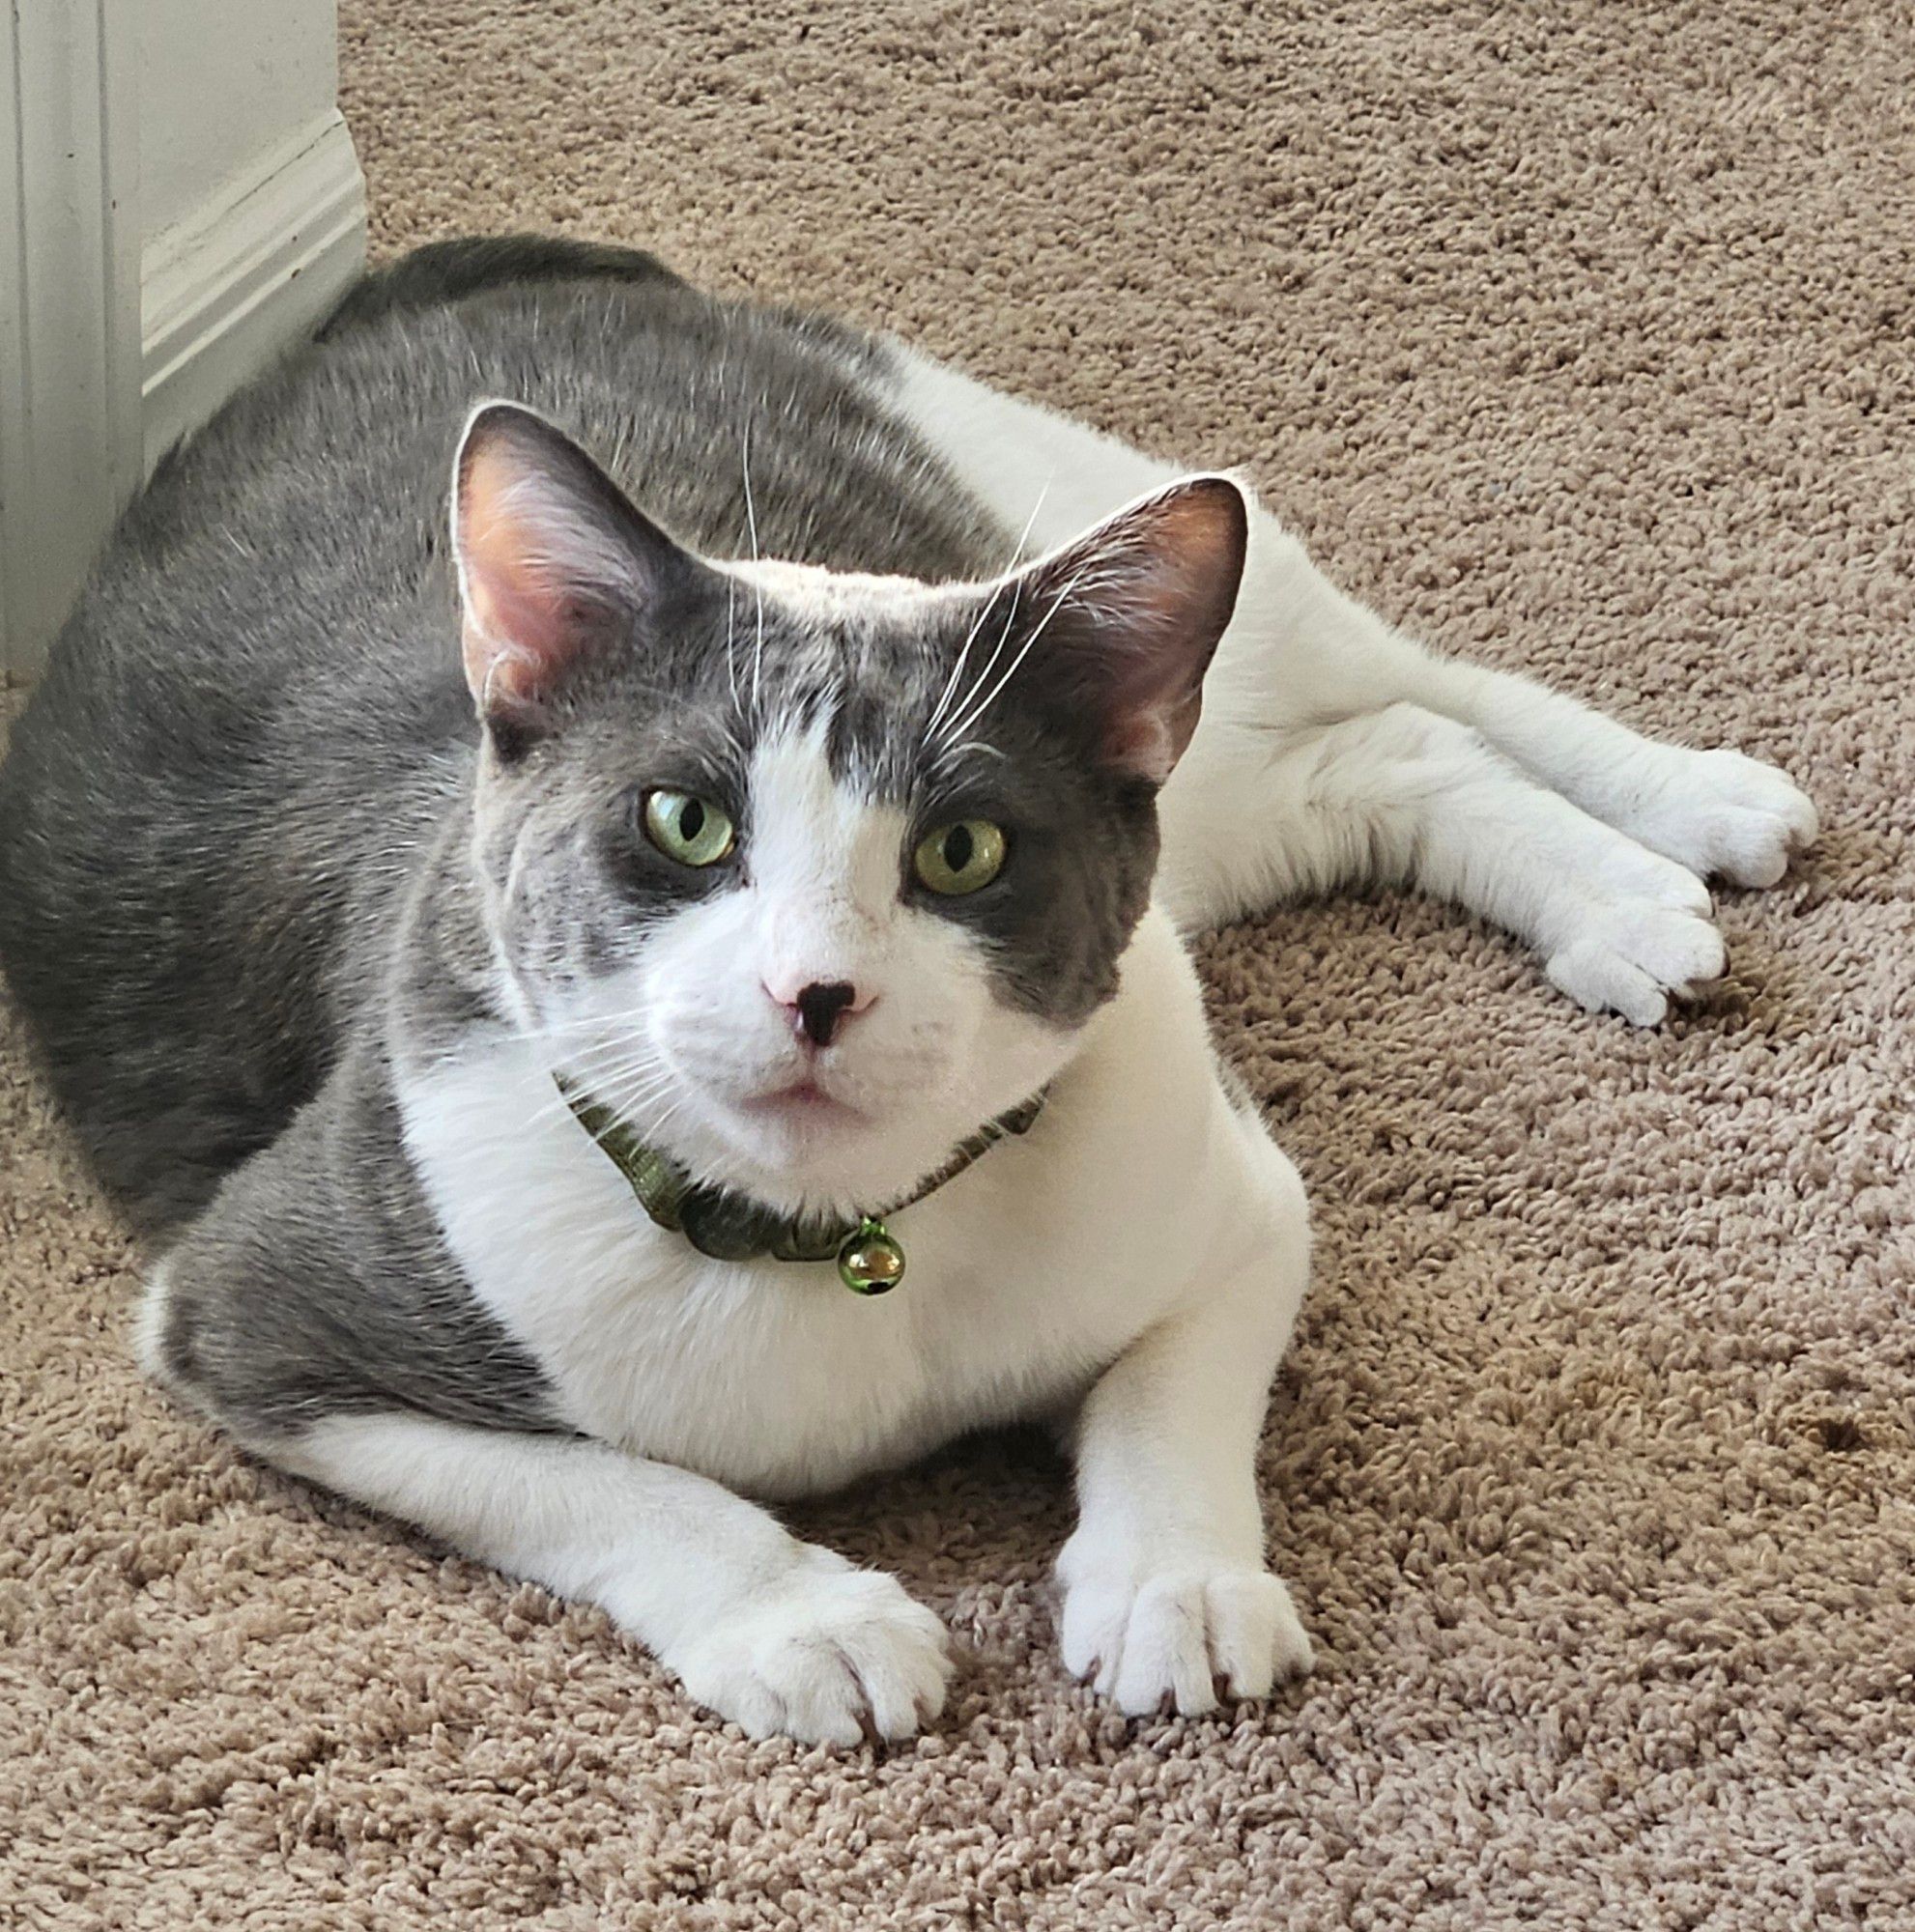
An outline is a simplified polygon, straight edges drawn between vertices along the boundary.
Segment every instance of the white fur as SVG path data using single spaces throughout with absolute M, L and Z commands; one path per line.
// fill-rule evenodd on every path
M 474 1037 L 457 1056 L 405 1071 L 400 1094 L 408 1145 L 440 1223 L 480 1299 L 541 1364 L 579 1440 L 527 1437 L 396 1416 L 327 1420 L 279 1460 L 508 1569 L 602 1604 L 709 1704 L 753 1730 L 840 1742 L 909 1732 L 941 1705 L 950 1665 L 943 1630 L 896 1584 L 793 1540 L 740 1491 L 779 1498 L 841 1485 L 977 1426 L 1030 1416 L 1074 1417 L 1081 1518 L 1059 1562 L 1065 1661 L 1129 1711 L 1210 1709 L 1216 1688 L 1254 1696 L 1311 1657 L 1284 1587 L 1265 1570 L 1253 1447 L 1308 1268 L 1305 1203 L 1295 1173 L 1218 1079 L 1195 978 L 1174 930 L 1378 869 L 1461 900 L 1526 936 L 1573 998 L 1653 1023 L 1670 996 L 1723 969 L 1702 872 L 1767 884 L 1815 827 L 1814 810 L 1784 778 L 1734 754 L 1659 747 L 1529 684 L 1436 659 L 1330 588 L 1272 519 L 1257 514 L 1241 603 L 1208 687 L 1204 724 L 1165 794 L 1162 895 L 1124 959 L 1122 991 L 1073 1038 L 1000 1008 L 967 939 L 898 896 L 902 819 L 832 781 L 817 730 L 770 741 L 752 768 L 750 881 L 646 936 L 630 967 L 532 1037 Z M 553 1069 L 575 1062 L 691 1164 L 783 1205 L 866 1206 L 904 1190 L 979 1123 L 1050 1081 L 1049 1104 L 1028 1136 L 1001 1147 L 893 1222 L 910 1256 L 905 1285 L 877 1302 L 847 1295 L 827 1266 L 713 1264 L 655 1226 L 554 1093 Z M 894 393 L 969 485 L 1036 549 L 1049 549 L 1172 477 L 1163 465 L 900 351 Z M 816 1076 L 862 1118 L 767 1122 L 751 1102 L 801 1065 L 780 1006 L 808 978 L 851 980 L 866 1002 Z M 768 563 L 733 566 L 750 593 L 814 603 L 939 593 Z
M 287 1467 L 434 1530 L 471 1554 L 571 1595 L 594 1601 L 669 1661 L 693 1694 L 760 1736 L 782 1731 L 817 1742 L 856 1744 L 867 1719 L 885 1737 L 906 1736 L 940 1710 L 951 1666 L 944 1628 L 887 1576 L 856 1570 L 830 1551 L 793 1540 L 763 1511 L 686 1469 L 636 1459 L 605 1444 L 467 1428 L 417 1416 L 392 1414 L 323 1422 L 278 1458 Z
M 163 1258 L 148 1268 L 143 1285 L 143 1292 L 135 1313 L 132 1340 L 134 1356 L 142 1371 L 155 1382 L 164 1384 L 170 1380 L 164 1362 L 163 1343 L 170 1288 L 168 1259 Z

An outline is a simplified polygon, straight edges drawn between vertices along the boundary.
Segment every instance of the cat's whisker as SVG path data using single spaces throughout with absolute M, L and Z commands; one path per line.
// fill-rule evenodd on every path
M 1033 630 L 1002 675 L 984 697 L 954 724 L 946 735 L 958 742 L 982 717 L 1027 657 L 1058 611 L 1075 591 L 1084 573 L 1080 571 L 1071 579 Z
M 601 1099 L 604 1094 L 624 1083 L 643 1078 L 648 1086 L 664 1091 L 672 1085 L 673 1077 L 670 1070 L 661 1070 L 645 1063 L 621 1063 L 585 1067 L 567 1067 L 565 1084 L 573 1092 L 588 1092 L 594 1099 Z
M 683 1096 L 672 1098 L 661 1110 L 655 1104 L 660 1096 L 654 1094 L 619 1095 L 612 1107 L 615 1118 L 632 1130 L 648 1136 L 660 1133 L 684 1112 Z
M 542 1021 L 530 1027 L 507 1029 L 501 1037 L 514 1042 L 530 1043 L 557 1040 L 562 1037 L 616 1028 L 627 1023 L 643 1020 L 651 1009 L 650 1002 L 642 1002 L 614 1013 L 596 1014 L 564 1020 Z
M 589 1067 L 630 1069 L 664 1066 L 665 1063 L 655 1046 L 647 1041 L 623 1037 L 586 1047 L 570 1058 L 568 1067 L 586 1068 Z
M 994 602 L 994 598 L 987 597 L 982 603 L 958 655 L 944 688 L 925 725 L 920 744 L 929 744 L 963 674 L 970 652 Z
M 726 654 L 729 691 L 733 711 L 737 710 L 739 697 L 735 658 L 735 599 L 736 580 L 728 573 L 727 583 Z
M 986 679 L 989 678 L 1002 656 L 1011 632 L 1015 625 L 1021 597 L 1021 584 L 1013 584 L 1004 624 L 990 655 L 970 684 L 949 719 L 942 724 L 936 736 L 939 742 L 953 738 L 956 720 L 969 705 Z
M 986 596 L 964 639 L 944 688 L 924 724 L 924 732 L 919 744 L 929 744 L 954 692 L 964 674 L 964 665 L 970 656 L 970 648 L 975 643 L 995 600 Z M 1057 481 L 1057 470 L 1054 467 L 1038 493 L 1038 499 L 1032 505 L 1011 552 L 1011 562 L 1004 567 L 1013 571 L 1024 554 L 1024 548 L 1038 523 L 1038 512 L 1043 508 L 1043 499 L 1051 494 L 1051 485 Z
M 969 653 L 995 599 L 986 598 L 964 640 L 946 684 L 924 727 L 920 743 L 929 744 L 947 709 L 963 674 Z M 1015 568 L 1022 557 L 1024 548 L 1056 475 L 1054 468 L 1042 488 L 1014 548 L 1007 569 Z
M 617 1078 L 601 1073 L 586 1082 L 590 1100 L 620 1122 L 629 1124 L 633 1115 L 669 1091 L 672 1081 L 669 1076 L 659 1077 L 640 1087 L 624 1088 Z M 554 1096 L 533 1110 L 525 1122 L 528 1128 L 540 1125 L 572 1110 L 572 1102 L 563 1092 L 555 1091 Z
M 649 993 L 626 1007 L 609 1011 L 593 1011 L 575 1016 L 543 1019 L 534 1027 L 521 1030 L 512 1037 L 524 1038 L 576 1032 L 596 1028 L 615 1028 L 630 1021 L 641 1019 L 653 1010 L 654 1001 Z
M 667 1091 L 676 1077 L 672 1069 L 663 1065 L 653 1053 L 619 1058 L 610 1046 L 595 1054 L 589 1051 L 566 1055 L 552 1070 L 555 1076 L 554 1098 L 530 1117 L 533 1122 L 542 1121 L 566 1102 L 565 1092 L 588 1092 L 595 1100 L 614 1088 L 642 1080 L 646 1088 Z M 564 1078 L 565 1088 L 556 1085 L 559 1075 Z
M 598 1030 L 611 1034 L 632 1023 L 642 1021 L 653 1010 L 653 1000 L 648 996 L 625 1008 L 607 1011 L 596 1011 L 551 1021 L 534 1030 L 532 1037 L 557 1037 Z
M 685 1102 L 682 1095 L 670 1101 L 662 1110 L 654 1105 L 659 1095 L 651 1091 L 632 1093 L 595 1094 L 593 1097 L 620 1126 L 643 1140 L 649 1140 L 660 1134 L 683 1112 Z
M 755 717 L 758 714 L 764 634 L 763 582 L 755 575 L 761 559 L 749 466 L 751 426 L 748 420 L 742 434 L 741 462 L 745 501 L 755 576 L 757 606 L 756 637 L 751 686 L 753 713 Z
M 1007 569 L 1015 568 L 1023 560 L 1025 545 L 1041 512 L 1056 474 L 1054 465 L 1039 493 L 1012 554 Z
M 588 1042 L 566 1054 L 562 1070 L 569 1074 L 614 1065 L 634 1068 L 664 1065 L 657 1049 L 650 1042 L 628 1036 L 621 1036 L 602 1042 Z

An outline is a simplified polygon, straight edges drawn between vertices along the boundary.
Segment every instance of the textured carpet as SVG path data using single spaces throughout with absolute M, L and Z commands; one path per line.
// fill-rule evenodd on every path
M 1028 1443 L 985 1444 L 800 1519 L 856 1556 L 893 1566 L 952 1622 L 967 1651 L 954 1707 L 930 1738 L 875 1757 L 753 1744 L 699 1716 L 598 1615 L 561 1606 L 248 1466 L 138 1385 L 127 1364 L 128 1246 L 68 1163 L 14 1049 L 0 1071 L 5 1544 L 0 1544 L 0 1922 L 39 1927 L 1161 1926 L 1747 1928 L 1915 1924 L 1915 286 L 1907 220 L 1915 25 L 1901 4 L 1282 9 L 864 0 L 857 5 L 346 0 L 343 76 L 384 251 L 454 230 L 528 224 L 641 242 L 710 284 L 826 302 L 1193 461 L 1245 461 L 1342 581 L 1443 643 L 1542 672 L 1646 727 L 1777 756 L 1816 793 L 1826 842 L 1777 893 L 1725 898 L 1733 978 L 1655 1035 L 1574 1012 L 1512 944 L 1443 910 L 1395 898 L 1299 910 L 1219 936 L 1205 952 L 1219 1030 L 1314 1189 L 1322 1268 L 1273 1405 L 1263 1467 L 1274 1553 L 1322 1642 L 1322 1672 L 1265 1709 L 1127 1728 L 1062 1676 L 1045 1570 L 1068 1522 L 1061 1469 Z

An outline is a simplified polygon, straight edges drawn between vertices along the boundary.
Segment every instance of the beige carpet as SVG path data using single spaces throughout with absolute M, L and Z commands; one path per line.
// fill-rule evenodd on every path
M 1244 460 L 1343 580 L 1443 643 L 1542 671 L 1645 726 L 1778 756 L 1813 787 L 1831 830 L 1814 862 L 1772 895 L 1725 898 L 1735 974 L 1704 1006 L 1653 1036 L 1572 1011 L 1513 945 L 1443 910 L 1395 900 L 1292 911 L 1207 949 L 1218 1024 L 1314 1188 L 1322 1271 L 1274 1402 L 1263 1467 L 1275 1553 L 1323 1642 L 1321 1674 L 1262 1711 L 1126 1728 L 1061 1675 L 1045 1569 L 1067 1522 L 1060 1469 L 1029 1444 L 986 1445 L 803 1518 L 844 1549 L 898 1568 L 967 1647 L 955 1705 L 931 1738 L 878 1757 L 752 1744 L 699 1716 L 609 1627 L 248 1467 L 137 1384 L 127 1363 L 128 1247 L 69 1166 L 14 1050 L 0 1070 L 5 1545 L 0 1545 L 0 1923 L 41 1927 L 1075 1926 L 1746 1928 L 1915 1925 L 1915 283 L 1908 224 L 1915 26 L 1902 4 L 1311 8 L 1047 4 L 347 1 L 343 68 L 382 251 L 456 230 L 529 224 L 642 242 L 712 285 L 812 298 L 907 331 L 981 372 L 1197 460 Z

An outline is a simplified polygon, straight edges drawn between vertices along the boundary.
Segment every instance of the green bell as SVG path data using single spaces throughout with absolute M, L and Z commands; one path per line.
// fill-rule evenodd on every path
M 844 1285 L 858 1294 L 872 1296 L 889 1293 L 903 1277 L 906 1264 L 903 1249 L 879 1220 L 868 1217 L 842 1242 L 837 1255 L 838 1271 Z

